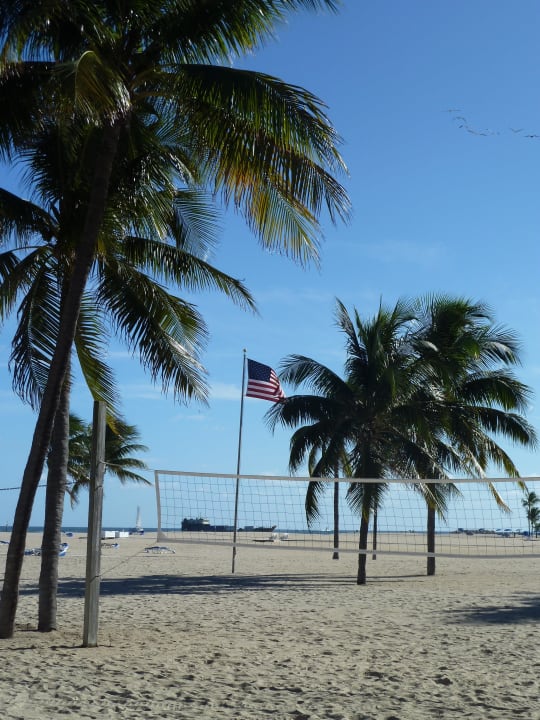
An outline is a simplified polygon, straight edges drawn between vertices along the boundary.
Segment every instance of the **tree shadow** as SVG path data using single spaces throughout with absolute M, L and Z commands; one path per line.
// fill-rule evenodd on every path
M 317 590 L 334 589 L 339 586 L 357 587 L 355 575 L 292 574 L 234 575 L 152 575 L 127 578 L 111 578 L 103 577 L 100 584 L 100 596 L 163 595 L 171 594 L 184 595 L 205 595 L 238 591 L 262 591 L 271 589 L 273 591 L 302 592 Z M 81 578 L 68 578 L 59 580 L 58 597 L 85 597 L 85 580 Z M 424 573 L 385 576 L 369 576 L 367 584 L 401 583 L 409 579 L 426 577 Z M 39 593 L 38 583 L 27 583 L 20 590 L 20 595 L 33 596 Z
M 266 590 L 296 592 L 333 589 L 339 586 L 357 587 L 355 575 L 292 574 L 244 575 L 143 575 L 138 577 L 116 578 L 102 577 L 100 585 L 100 595 L 104 597 L 126 595 L 204 595 L 249 590 Z M 58 580 L 58 597 L 85 597 L 85 579 L 72 577 Z M 414 574 L 369 576 L 367 585 L 407 582 L 407 580 L 425 577 L 425 573 Z M 20 595 L 32 596 L 39 593 L 38 583 L 27 583 L 20 590 Z
M 161 575 L 157 574 L 128 578 L 102 578 L 100 585 L 100 596 L 163 595 L 171 594 L 184 595 L 205 595 L 238 591 L 262 591 L 270 589 L 274 591 L 301 592 L 318 589 L 334 588 L 340 585 L 354 585 L 355 578 L 347 576 L 303 575 L 276 574 L 251 576 L 232 575 L 224 576 L 209 576 Z M 59 581 L 58 590 L 58 597 L 85 597 L 85 580 L 81 578 L 67 578 Z M 39 591 L 37 582 L 21 587 L 20 594 L 28 596 L 37 595 Z
M 451 610 L 448 614 L 458 622 L 476 624 L 480 623 L 505 625 L 523 623 L 531 623 L 540 621 L 540 595 L 529 593 L 516 593 L 511 599 L 504 604 L 496 603 L 480 606 Z

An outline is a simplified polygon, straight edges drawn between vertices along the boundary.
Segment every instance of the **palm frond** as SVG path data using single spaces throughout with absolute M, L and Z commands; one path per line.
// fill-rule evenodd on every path
M 114 416 L 110 415 L 107 421 L 105 441 L 105 452 L 106 472 L 110 473 L 122 482 L 135 482 L 148 485 L 151 483 L 135 470 L 147 470 L 147 464 L 139 458 L 133 457 L 132 453 L 146 452 L 148 448 L 139 442 L 140 434 L 136 427 L 127 423 L 121 416 Z M 87 423 L 74 414 L 70 414 L 70 423 L 69 452 L 68 474 L 72 481 L 68 488 L 68 492 L 73 507 L 77 502 L 81 489 L 88 487 L 90 482 L 90 469 L 92 445 L 92 423 Z
M 13 339 L 10 360 L 10 367 L 13 371 L 13 386 L 16 393 L 34 408 L 38 408 L 48 375 L 50 363 L 58 336 L 59 308 L 61 300 L 54 266 L 46 262 L 32 268 L 33 278 L 32 284 L 28 289 L 19 309 L 17 328 Z
M 179 112 L 183 121 L 190 128 L 193 153 L 199 158 L 197 163 L 222 194 L 226 203 L 231 202 L 242 211 L 264 244 L 271 248 L 282 248 L 301 261 L 317 251 L 312 239 L 320 233 L 316 218 L 325 206 L 332 220 L 349 218 L 350 203 L 345 191 L 329 173 L 345 167 L 336 149 L 339 139 L 322 110 L 320 101 L 308 92 L 266 75 L 224 67 L 195 65 L 184 67 L 174 80 L 182 86 L 183 100 Z M 194 99 L 191 103 L 186 102 L 187 97 Z
M 229 61 L 238 54 L 252 50 L 274 36 L 275 27 L 283 23 L 289 13 L 304 9 L 311 10 L 324 9 L 336 12 L 340 0 L 235 0 L 235 2 L 223 2 L 205 6 L 203 15 L 200 3 L 195 0 L 188 0 L 179 5 L 175 5 L 176 13 L 168 6 L 169 12 L 163 14 L 161 6 L 151 22 L 149 36 L 157 47 L 159 41 L 160 51 L 163 44 L 167 49 L 172 62 L 185 62 L 206 63 L 218 60 Z M 185 38 L 181 44 L 176 41 L 179 37 Z M 171 38 L 168 44 L 164 42 L 164 38 Z M 143 15 L 144 19 L 148 22 L 149 18 Z
M 23 248 L 32 239 L 37 237 L 42 242 L 48 242 L 57 235 L 58 229 L 51 216 L 48 212 L 39 206 L 16 195 L 0 187 L 0 241 L 4 243 L 8 239 L 13 242 L 16 248 Z
M 105 308 L 115 328 L 131 350 L 137 349 L 142 365 L 149 370 L 153 380 L 160 378 L 163 391 L 167 392 L 171 386 L 176 398 L 186 400 L 192 398 L 205 403 L 207 390 L 204 380 L 204 371 L 197 358 L 206 338 L 206 328 L 202 319 L 193 306 L 172 295 L 144 275 L 125 265 L 117 265 L 112 273 L 110 266 L 105 266 L 97 295 L 98 303 Z
M 313 480 L 308 483 L 308 487 L 306 492 L 305 505 L 305 511 L 308 528 L 312 526 L 321 516 L 319 509 L 319 500 L 324 494 L 326 489 L 327 483 L 320 481 Z
M 83 297 L 79 317 L 75 339 L 75 346 L 82 373 L 95 401 L 101 401 L 105 403 L 109 411 L 117 416 L 119 399 L 112 370 L 104 360 L 108 335 L 99 315 L 97 314 L 93 298 L 88 294 Z
M 242 282 L 222 272 L 204 260 L 180 248 L 161 242 L 139 237 L 127 237 L 122 241 L 121 256 L 116 257 L 118 263 L 125 262 L 133 264 L 138 270 L 148 272 L 158 280 L 192 291 L 216 290 L 223 293 L 238 305 L 251 310 L 255 309 L 254 299 Z

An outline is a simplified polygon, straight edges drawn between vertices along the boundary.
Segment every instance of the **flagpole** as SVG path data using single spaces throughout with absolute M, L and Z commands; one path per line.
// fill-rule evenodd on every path
M 240 479 L 241 457 L 242 431 L 243 425 L 244 390 L 245 384 L 246 353 L 246 349 L 243 349 L 243 356 L 241 395 L 240 415 L 239 426 L 238 449 L 237 459 L 236 480 L 234 514 L 233 546 L 232 559 L 232 574 L 234 574 L 235 570 L 236 547 L 238 524 L 238 514 L 239 492 Z

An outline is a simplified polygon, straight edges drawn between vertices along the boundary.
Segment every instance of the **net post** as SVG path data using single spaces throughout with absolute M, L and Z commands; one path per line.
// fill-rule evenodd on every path
M 158 470 L 154 470 L 154 484 L 156 495 L 157 517 L 157 540 L 159 541 L 161 537 L 162 533 L 161 518 L 161 504 L 159 482 L 159 475 Z
M 101 550 L 101 535 L 103 492 L 103 482 L 105 467 L 106 406 L 104 402 L 94 401 L 92 448 L 90 476 L 90 488 L 87 551 L 83 638 L 83 647 L 96 647 L 98 639 L 98 630 Z

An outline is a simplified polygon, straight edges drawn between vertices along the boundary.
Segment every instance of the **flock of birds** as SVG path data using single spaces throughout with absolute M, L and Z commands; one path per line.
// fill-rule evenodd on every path
M 465 116 L 461 114 L 462 110 L 451 108 L 446 111 L 451 114 L 454 122 L 459 123 L 457 128 L 462 129 L 471 134 L 478 136 L 489 136 L 500 135 L 502 132 L 489 129 L 477 129 L 470 124 Z M 514 128 L 510 127 L 509 130 L 516 135 L 529 139 L 535 139 L 540 138 L 540 134 L 532 133 L 527 131 L 523 128 Z

